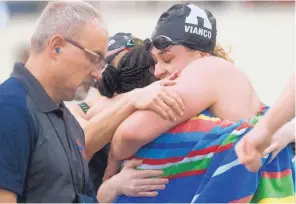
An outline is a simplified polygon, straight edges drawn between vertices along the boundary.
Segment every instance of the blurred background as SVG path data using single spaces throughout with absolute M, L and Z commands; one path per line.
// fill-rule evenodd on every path
M 248 75 L 252 83 L 259 95 L 266 104 L 271 105 L 279 95 L 289 77 L 293 74 L 295 67 L 295 1 L 247 1 L 190 1 L 190 2 L 203 7 L 211 11 L 217 19 L 218 35 L 218 40 L 226 49 L 231 48 L 231 54 L 238 67 Z M 0 1 L 0 83 L 7 79 L 13 67 L 14 61 L 21 61 L 25 62 L 29 54 L 28 50 L 30 46 L 30 36 L 32 35 L 36 21 L 47 3 L 46 1 Z M 100 10 L 106 22 L 110 35 L 120 32 L 129 32 L 138 37 L 143 38 L 150 37 L 160 15 L 173 4 L 186 1 L 91 1 L 90 3 Z

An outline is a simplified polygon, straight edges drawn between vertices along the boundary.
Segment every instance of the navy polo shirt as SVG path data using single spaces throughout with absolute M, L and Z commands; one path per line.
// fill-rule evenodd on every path
M 78 123 L 63 103 L 57 104 L 51 99 L 36 78 L 26 69 L 22 63 L 16 63 L 12 74 L 10 78 L 0 85 L 0 147 L 1 151 L 0 156 L 0 188 L 13 192 L 17 195 L 19 202 L 64 202 L 62 203 L 76 202 L 77 194 L 83 194 L 95 199 L 96 197 L 89 174 L 88 164 L 85 158 L 84 153 L 85 140 L 83 131 Z

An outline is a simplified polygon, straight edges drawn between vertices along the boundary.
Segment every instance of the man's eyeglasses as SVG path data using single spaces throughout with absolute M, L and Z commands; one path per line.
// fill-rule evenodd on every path
M 65 41 L 82 50 L 85 51 L 88 56 L 88 57 L 92 64 L 93 64 L 100 70 L 104 69 L 106 65 L 106 62 L 104 56 L 101 54 L 96 53 L 80 45 L 79 43 L 72 40 L 68 38 L 65 38 Z
M 169 47 L 173 45 L 180 44 L 180 43 L 174 41 L 168 37 L 163 35 L 158 36 L 153 42 L 152 41 L 154 47 L 158 49 L 159 50 L 165 50 L 169 48 Z

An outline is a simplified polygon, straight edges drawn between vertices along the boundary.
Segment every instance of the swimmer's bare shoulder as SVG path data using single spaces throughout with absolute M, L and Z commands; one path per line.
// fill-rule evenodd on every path
M 217 88 L 224 84 L 223 82 L 226 81 L 226 78 L 235 72 L 237 72 L 234 65 L 231 63 L 223 59 L 216 57 L 208 56 L 210 57 L 205 57 L 195 60 L 188 65 L 181 73 L 179 78 L 186 78 L 186 81 L 190 81 L 193 82 L 197 80 L 201 81 L 205 80 L 207 81 L 206 85 L 214 87 Z M 199 83 L 195 83 L 194 82 L 195 86 L 199 86 Z M 185 81 L 185 80 L 180 79 L 180 81 L 186 82 Z
M 215 89 L 217 96 L 217 100 L 211 108 L 214 113 L 222 118 L 235 121 L 243 118 L 247 118 L 253 116 L 259 109 L 262 104 L 251 83 L 247 75 L 240 70 L 236 65 L 221 58 L 210 56 L 212 57 L 206 57 L 194 61 L 183 71 L 186 72 L 190 72 L 190 76 L 194 77 L 198 75 L 206 76 L 210 83 Z M 185 75 L 189 76 L 188 73 Z
M 198 59 L 189 64 L 182 72 L 187 72 L 192 74 L 187 74 L 187 78 L 189 76 L 195 78 L 197 73 L 198 74 L 204 76 L 209 76 L 213 77 L 208 79 L 212 81 L 212 83 L 217 83 L 216 89 L 217 88 L 222 89 L 227 87 L 227 88 L 231 87 L 236 88 L 247 85 L 248 87 L 250 84 L 250 82 L 246 74 L 241 71 L 236 65 L 219 57 L 209 56 L 210 57 L 206 57 L 199 59 Z
M 192 61 L 183 71 L 196 73 L 201 72 L 215 72 L 216 75 L 220 75 L 222 73 L 228 74 L 230 72 L 241 72 L 241 71 L 237 69 L 236 65 L 232 63 L 221 58 L 212 56 L 207 56 L 209 57 L 205 57 Z

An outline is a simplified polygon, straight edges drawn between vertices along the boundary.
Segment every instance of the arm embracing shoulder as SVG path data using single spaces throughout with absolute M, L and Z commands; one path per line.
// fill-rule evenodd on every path
M 115 133 L 112 143 L 112 154 L 116 159 L 121 160 L 131 156 L 142 146 L 150 142 L 163 133 L 164 133 L 173 127 L 189 119 L 198 114 L 212 105 L 216 102 L 217 96 L 215 87 L 217 87 L 219 82 L 219 74 L 216 72 L 218 65 L 213 64 L 213 62 L 203 61 L 196 60 L 183 70 L 178 79 L 176 85 L 165 87 L 169 92 L 171 91 L 179 95 L 183 101 L 185 106 L 184 116 L 180 117 L 174 122 L 162 119 L 159 115 L 151 111 L 145 111 L 139 110 L 135 112 L 124 121 L 119 127 Z M 216 63 L 220 63 L 219 59 Z

